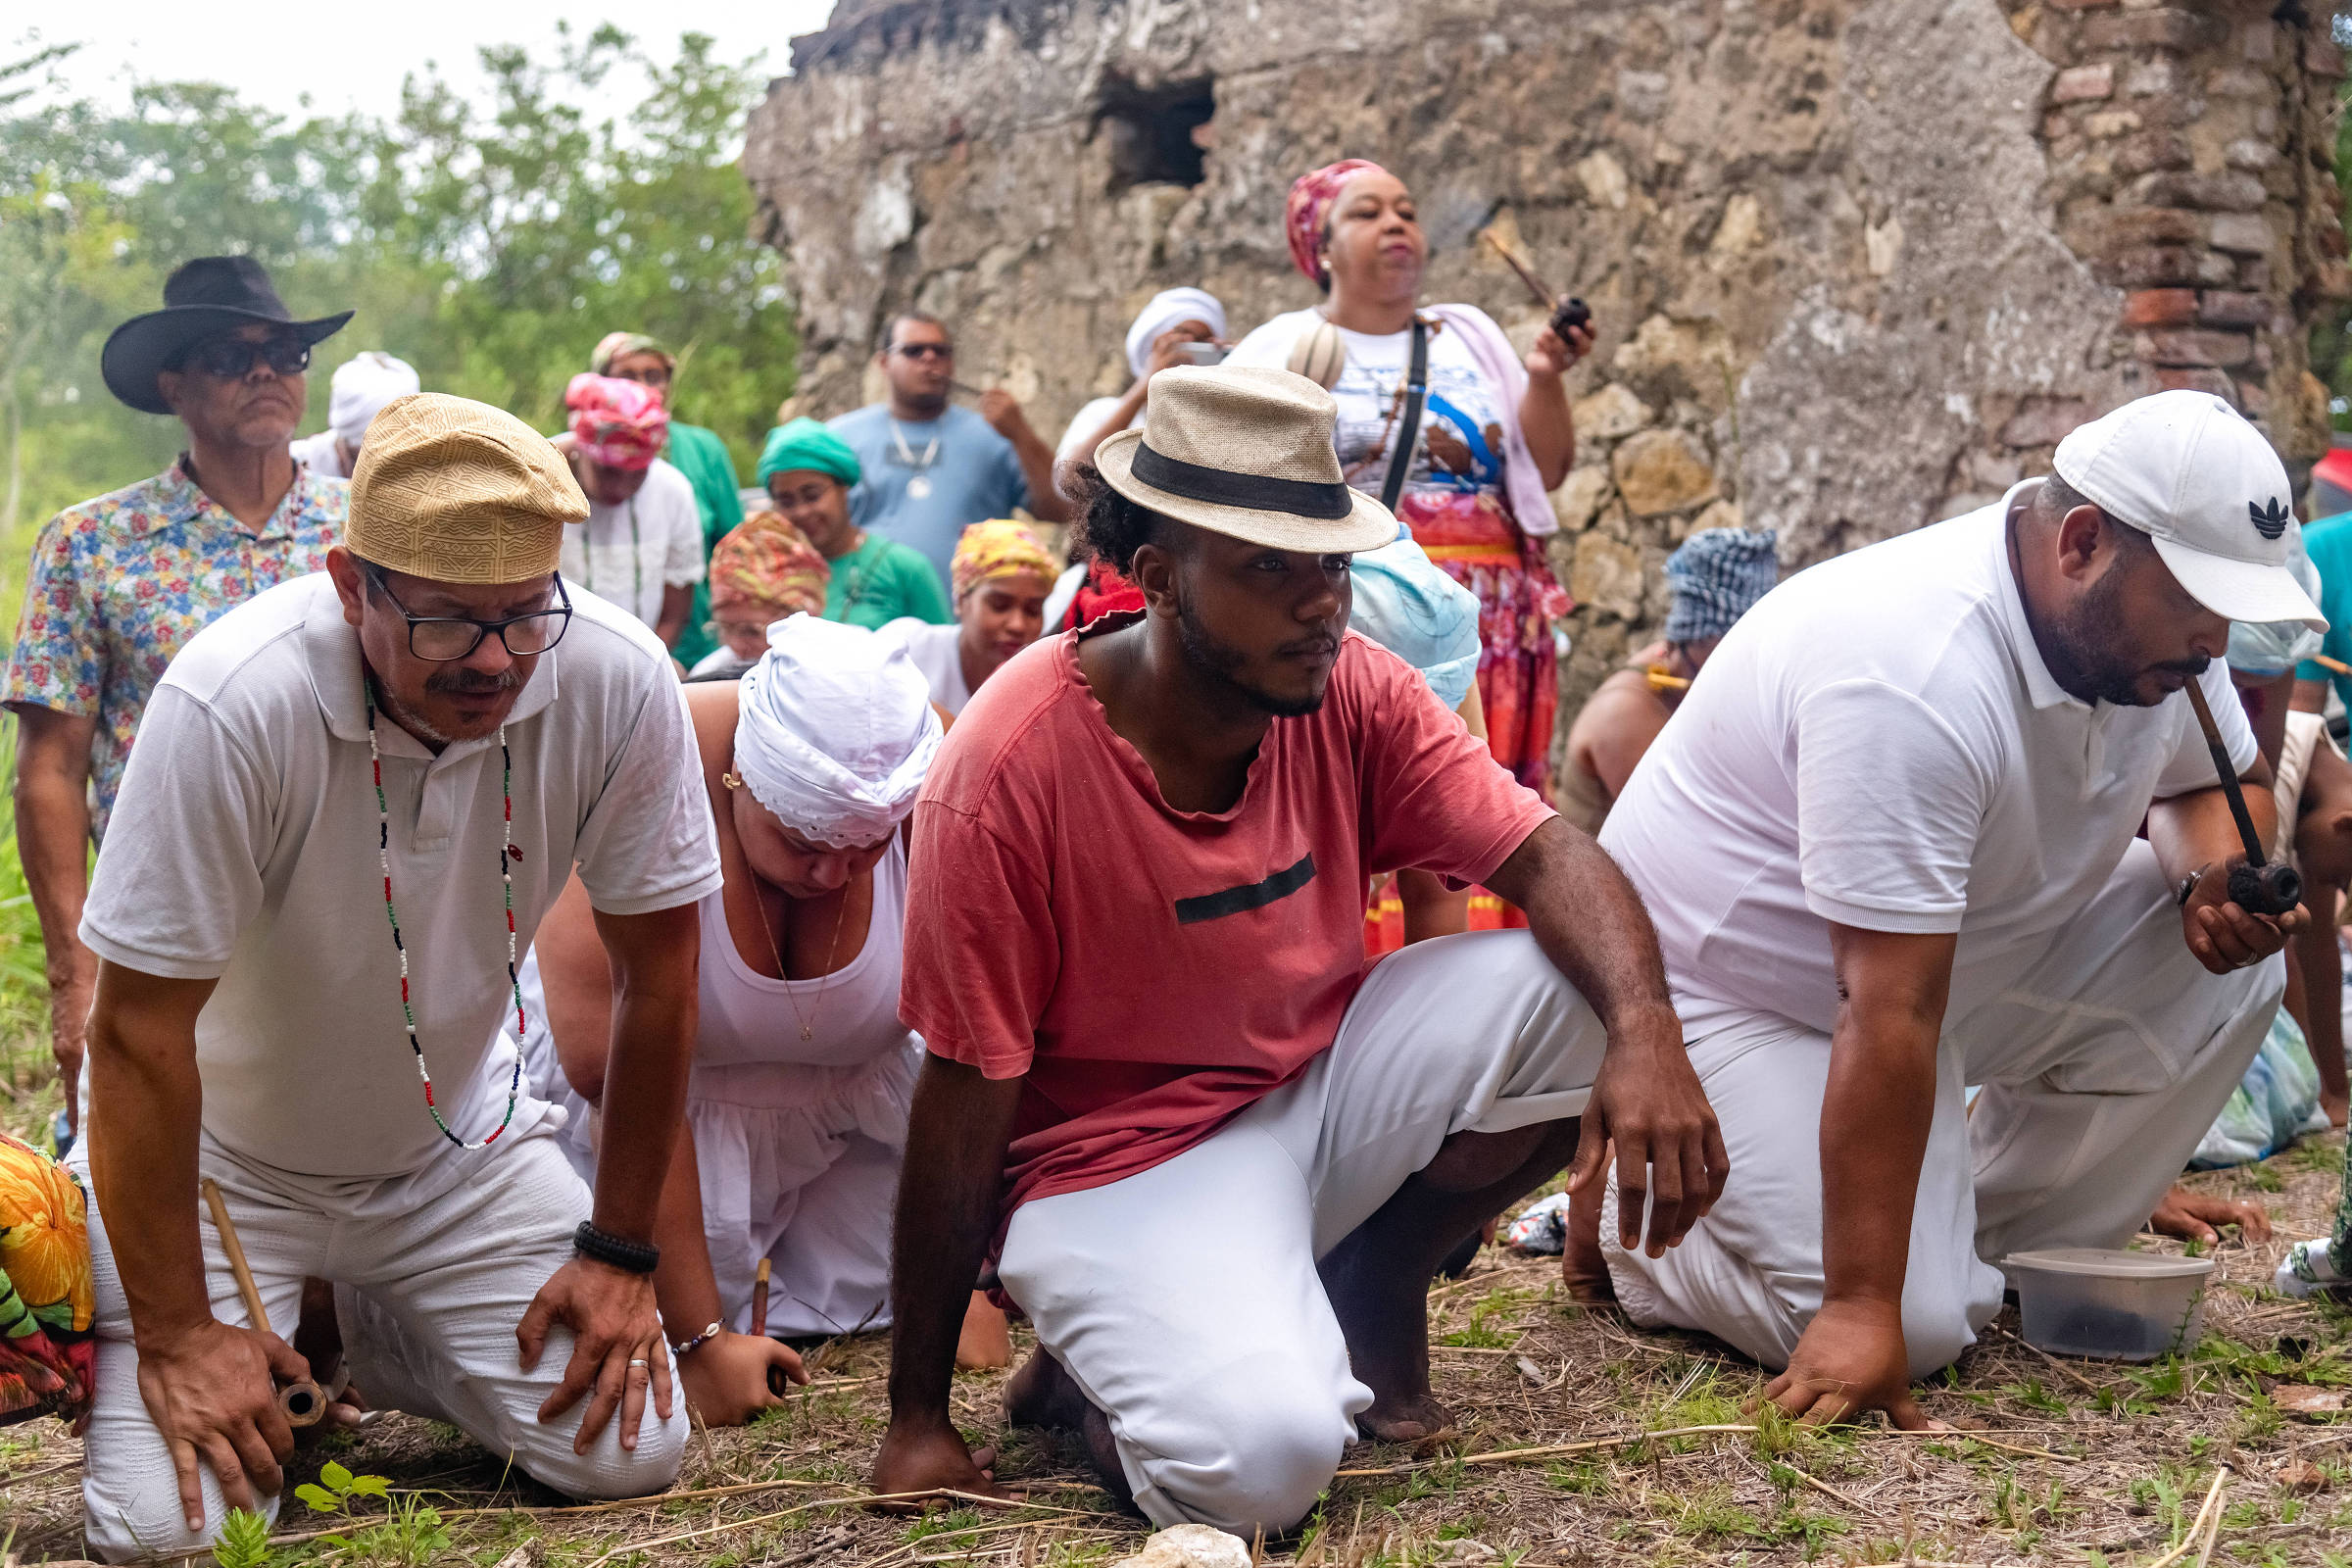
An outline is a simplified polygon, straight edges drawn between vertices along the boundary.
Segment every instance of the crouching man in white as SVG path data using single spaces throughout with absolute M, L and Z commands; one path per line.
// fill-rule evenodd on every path
M 93 1177 L 99 1352 L 84 1485 L 90 1549 L 110 1559 L 180 1551 L 209 1540 L 229 1505 L 273 1510 L 291 1442 L 271 1382 L 308 1373 L 287 1343 L 307 1275 L 331 1281 L 352 1383 L 372 1403 L 447 1420 L 559 1492 L 596 1497 L 645 1494 L 673 1480 L 688 1428 L 672 1393 L 653 1287 L 655 1208 L 678 1124 L 696 1007 L 697 901 L 719 888 L 719 865 L 685 712 L 663 650 L 634 619 L 589 596 L 570 598 L 553 571 L 564 526 L 586 515 L 585 500 L 547 441 L 506 414 L 457 398 L 421 395 L 386 407 L 360 457 L 345 538 L 322 573 L 280 585 L 221 617 L 173 661 L 145 718 L 80 928 L 102 962 L 90 1030 L 89 1133 L 73 1156 Z M 593 1200 L 549 1137 L 563 1117 L 519 1091 L 512 1048 L 490 1048 L 514 1006 L 514 958 L 577 863 L 615 976 L 603 1168 Z M 199 1176 L 219 1181 L 272 1324 L 248 1326 L 215 1228 L 200 1217 Z
M 1814 566 L 1772 592 L 1733 630 L 1634 776 L 1602 834 L 1657 922 L 1678 1010 L 1731 1152 L 1726 1195 L 1678 1250 L 1651 1257 L 1616 1246 L 1608 1217 L 1592 1241 L 1636 1322 L 1706 1330 L 1782 1373 L 1766 1391 L 1786 1412 L 1832 1419 L 1879 1407 L 1904 1427 L 1925 1425 L 1907 1384 L 1952 1360 L 2000 1307 L 2006 1254 L 2050 1246 L 2120 1247 L 2147 1218 L 2256 1051 L 2284 987 L 2279 948 L 2300 917 L 2261 918 L 2229 902 L 2226 876 L 2240 843 L 2183 685 L 2201 681 L 2262 832 L 2270 828 L 2270 782 L 2221 662 L 2230 619 L 2323 621 L 2285 566 L 2289 480 L 2256 429 L 2212 396 L 2178 391 L 2145 398 L 2073 432 L 2055 454 L 2056 477 L 2018 485 L 2001 504 Z M 1963 1088 L 1984 1085 L 1971 1119 Z

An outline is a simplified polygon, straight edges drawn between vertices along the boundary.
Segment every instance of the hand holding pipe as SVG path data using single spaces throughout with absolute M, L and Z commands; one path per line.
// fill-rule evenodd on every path
M 2230 900 L 2250 912 L 2268 916 L 2280 915 L 2301 905 L 2302 889 L 2299 875 L 2291 865 L 2278 862 L 2266 863 L 2266 855 L 2245 804 L 2240 783 L 2197 678 L 2192 677 L 2184 687 L 2214 761 L 2220 781 L 2246 852 L 2246 859 L 2229 867 L 2228 889 Z
M 201 1192 L 209 1207 L 253 1327 L 265 1333 L 270 1332 L 268 1316 L 222 1196 L 215 1180 L 207 1176 L 201 1183 Z M 302 1429 L 318 1424 L 326 1414 L 328 1399 L 318 1385 L 306 1377 L 280 1386 L 276 1400 L 290 1426 Z

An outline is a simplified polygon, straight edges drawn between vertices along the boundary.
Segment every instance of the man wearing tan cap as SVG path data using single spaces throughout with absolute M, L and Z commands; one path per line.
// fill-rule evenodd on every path
M 351 519 L 326 570 L 267 591 L 211 625 L 173 661 L 149 708 L 80 927 L 101 962 L 90 1035 L 89 1136 L 73 1156 L 92 1180 L 99 1355 L 84 1484 L 90 1550 L 111 1559 L 202 1546 L 229 1505 L 274 1510 L 291 1439 L 270 1383 L 333 1373 L 286 1345 L 306 1277 L 332 1281 L 352 1384 L 371 1403 L 450 1421 L 554 1489 L 579 1496 L 640 1495 L 671 1482 L 685 1438 L 652 1293 L 654 1206 L 670 1152 L 695 1024 L 696 901 L 719 886 L 719 866 L 680 696 L 662 646 L 614 606 L 568 596 L 554 569 L 564 526 L 587 509 L 560 455 L 519 420 L 467 400 L 425 394 L 393 402 L 373 421 L 353 481 Z M 564 1117 L 517 1089 L 515 959 L 575 865 L 593 903 L 614 979 L 616 1018 L 594 1200 L 551 1139 Z M 272 1325 L 249 1325 L 214 1224 L 200 1217 L 199 1176 L 221 1191 Z
M 1726 1174 L 1719 1139 L 1683 1050 L 1649 923 L 1615 866 L 1501 768 L 1408 664 L 1348 629 L 1350 556 L 1396 539 L 1395 518 L 1339 472 L 1329 394 L 1284 369 L 1173 368 L 1155 377 L 1145 429 L 1106 437 L 1085 524 L 1089 546 L 1142 590 L 1147 608 L 1035 645 L 1001 667 L 958 719 L 925 783 L 912 851 L 902 1015 L 929 1047 L 911 1114 L 896 1232 L 892 1420 L 874 1474 L 880 1493 L 990 1484 L 952 1423 L 947 1394 L 965 1298 L 987 1253 L 1041 1346 L 1007 1395 L 1012 1421 L 1080 1428 L 1107 1480 L 1160 1526 L 1194 1520 L 1248 1535 L 1295 1525 L 1329 1482 L 1351 1437 L 1429 1437 L 1448 1423 L 1428 1386 L 1425 1291 L 1439 1260 L 1494 1212 L 1577 1156 L 1579 1184 L 1592 1181 L 1613 1137 L 1625 1181 L 1658 1195 L 1648 1243 L 1661 1250 L 1702 1214 Z M 1532 930 L 1437 938 L 1362 970 L 1366 878 L 1409 865 L 1487 885 L 1527 909 Z

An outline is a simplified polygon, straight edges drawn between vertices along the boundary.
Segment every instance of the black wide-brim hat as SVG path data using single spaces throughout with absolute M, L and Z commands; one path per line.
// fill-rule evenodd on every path
M 174 270 L 164 285 L 165 309 L 130 318 L 115 329 L 102 350 L 101 368 L 106 387 L 122 403 L 141 412 L 163 415 L 173 413 L 157 386 L 158 371 L 173 368 L 193 346 L 254 320 L 283 327 L 310 345 L 336 333 L 354 316 L 352 311 L 306 320 L 294 320 L 262 265 L 247 256 L 194 258 Z

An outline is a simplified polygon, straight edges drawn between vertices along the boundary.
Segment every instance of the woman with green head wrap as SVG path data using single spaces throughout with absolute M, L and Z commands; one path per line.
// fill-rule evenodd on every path
M 758 466 L 758 478 L 776 508 L 827 561 L 831 571 L 824 618 L 873 629 L 904 615 L 945 625 L 954 618 L 944 586 L 927 559 L 907 547 L 864 532 L 851 521 L 849 496 L 862 474 L 857 456 L 844 440 L 815 419 L 801 417 L 773 429 L 768 436 Z

